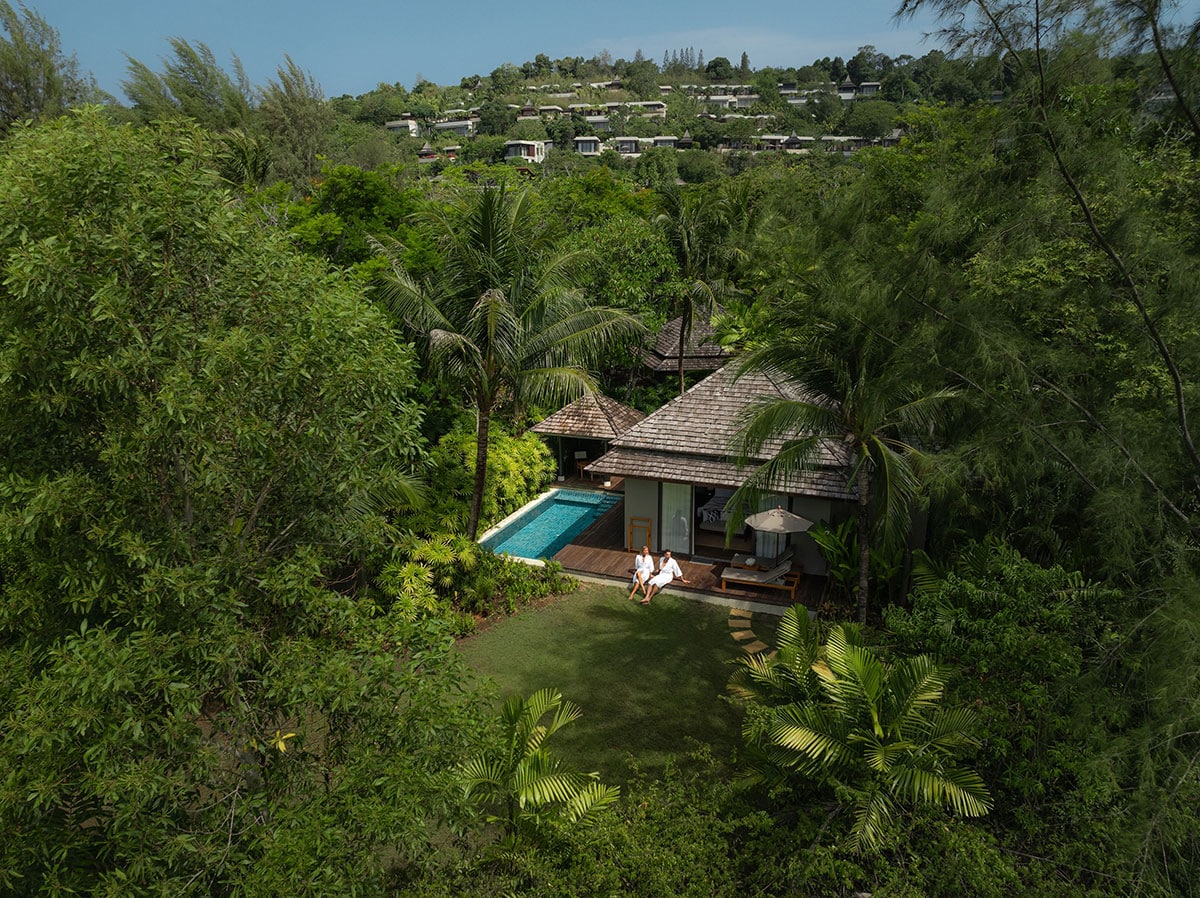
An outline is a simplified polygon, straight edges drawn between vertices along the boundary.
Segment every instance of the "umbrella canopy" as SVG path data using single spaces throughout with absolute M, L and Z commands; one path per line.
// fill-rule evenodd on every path
M 814 523 L 805 518 L 785 510 L 780 507 L 771 509 L 747 516 L 746 523 L 755 530 L 773 533 L 786 533 L 807 531 Z

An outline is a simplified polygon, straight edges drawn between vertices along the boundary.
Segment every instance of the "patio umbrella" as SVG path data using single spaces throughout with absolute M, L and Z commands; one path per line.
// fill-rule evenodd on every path
M 755 530 L 772 533 L 786 533 L 807 531 L 814 523 L 805 518 L 778 507 L 747 516 L 746 523 Z

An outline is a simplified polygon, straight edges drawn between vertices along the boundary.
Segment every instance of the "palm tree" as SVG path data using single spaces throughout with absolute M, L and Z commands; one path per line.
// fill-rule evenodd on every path
M 991 797 L 978 773 L 955 763 L 958 756 L 978 742 L 971 735 L 975 718 L 970 710 L 942 708 L 946 674 L 927 656 L 908 658 L 890 665 L 880 661 L 851 625 L 833 627 L 823 647 L 817 649 L 815 626 L 810 626 L 803 608 L 780 631 L 778 654 L 743 666 L 729 686 L 734 693 L 764 704 L 794 696 L 787 704 L 774 706 L 766 722 L 750 732 L 764 750 L 768 766 L 757 778 L 770 778 L 770 770 L 792 772 L 852 794 L 856 817 L 851 828 L 852 843 L 860 851 L 878 845 L 897 811 L 897 802 L 939 804 L 966 816 L 984 816 L 991 808 Z M 844 806 L 839 802 L 830 819 Z
M 942 423 L 945 403 L 958 394 L 949 388 L 924 391 L 907 379 L 895 360 L 879 350 L 877 341 L 869 335 L 858 339 L 833 334 L 828 328 L 785 328 L 771 334 L 742 360 L 741 371 L 765 371 L 784 376 L 798 387 L 803 397 L 764 400 L 752 406 L 741 426 L 741 456 L 751 458 L 769 442 L 783 438 L 784 444 L 777 456 L 753 474 L 730 502 L 753 502 L 754 495 L 784 482 L 812 466 L 820 454 L 842 447 L 848 457 L 850 482 L 857 494 L 859 569 L 857 620 L 865 624 L 869 605 L 868 580 L 873 532 L 879 530 L 884 541 L 894 545 L 906 536 L 912 509 L 935 470 L 934 457 L 916 442 L 930 439 Z
M 637 319 L 622 311 L 593 306 L 573 287 L 578 255 L 556 251 L 551 235 L 541 227 L 527 192 L 510 192 L 501 186 L 465 191 L 446 206 L 430 206 L 424 221 L 436 231 L 444 264 L 439 274 L 427 281 L 416 281 L 402 266 L 397 245 L 376 244 L 391 266 L 382 281 L 382 296 L 399 317 L 428 338 L 429 359 L 433 367 L 461 387 L 475 411 L 477 445 L 474 486 L 467 533 L 473 540 L 478 530 L 486 479 L 488 440 L 492 417 L 502 401 L 509 401 L 517 411 L 533 402 L 560 402 L 594 387 L 586 368 L 613 339 L 636 333 L 642 327 Z
M 771 706 L 815 699 L 819 693 L 819 680 L 814 669 L 822 655 L 818 628 L 803 606 L 795 605 L 785 611 L 778 624 L 776 651 L 769 655 L 760 653 L 740 656 L 734 662 L 737 667 L 728 684 L 728 690 L 741 699 Z
M 500 718 L 502 734 L 500 750 L 483 754 L 469 761 L 462 770 L 467 795 L 501 812 L 491 816 L 489 821 L 501 824 L 510 840 L 529 833 L 547 816 L 554 816 L 576 824 L 587 824 L 619 798 L 619 788 L 601 784 L 596 773 L 579 773 L 568 770 L 560 759 L 549 754 L 545 743 L 557 731 L 582 716 L 579 708 L 563 698 L 557 690 L 541 689 L 527 699 L 514 695 L 505 703 Z
M 654 220 L 664 231 L 677 263 L 682 283 L 676 300 L 681 323 L 678 350 L 678 372 L 681 395 L 685 390 L 684 355 L 697 316 L 711 316 L 718 299 L 730 290 L 721 277 L 724 239 L 728 229 L 728 217 L 722 195 L 707 196 L 696 193 L 684 193 L 675 187 L 662 193 L 661 210 Z

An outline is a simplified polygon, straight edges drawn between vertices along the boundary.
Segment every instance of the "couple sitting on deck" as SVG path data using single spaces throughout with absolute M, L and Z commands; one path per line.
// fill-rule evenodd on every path
M 678 563 L 672 558 L 670 550 L 665 550 L 659 564 L 659 573 L 654 575 L 654 560 L 650 553 L 648 546 L 644 546 L 641 553 L 637 558 L 633 578 L 633 587 L 628 599 L 632 600 L 640 588 L 644 596 L 640 603 L 644 605 L 649 604 L 655 592 L 670 583 L 676 577 L 683 583 L 690 583 L 683 575 Z

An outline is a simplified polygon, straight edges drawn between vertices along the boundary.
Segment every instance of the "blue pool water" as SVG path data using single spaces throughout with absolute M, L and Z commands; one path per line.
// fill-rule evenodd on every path
M 481 545 L 497 554 L 505 553 L 518 557 L 534 559 L 551 557 L 621 500 L 617 495 L 579 490 L 560 489 L 555 490 L 528 508 L 498 531 L 482 541 Z

